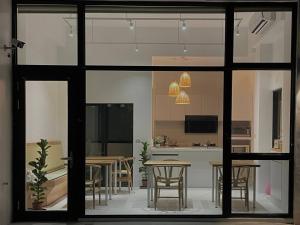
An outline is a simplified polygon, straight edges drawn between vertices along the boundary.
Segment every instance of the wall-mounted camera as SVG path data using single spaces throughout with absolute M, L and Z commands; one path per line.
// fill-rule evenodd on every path
M 12 47 L 19 48 L 23 48 L 26 43 L 22 41 L 16 39 L 12 39 Z
M 4 51 L 11 50 L 13 52 L 18 48 L 23 48 L 26 43 L 22 41 L 18 40 L 14 38 L 13 38 L 11 42 L 11 46 L 9 46 L 5 44 L 4 45 L 3 47 Z M 10 57 L 11 55 L 11 53 L 7 53 L 9 54 L 6 56 Z

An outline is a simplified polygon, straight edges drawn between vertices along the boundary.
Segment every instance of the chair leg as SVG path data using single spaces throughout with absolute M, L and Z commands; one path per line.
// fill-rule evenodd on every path
M 158 197 L 157 193 L 158 191 L 156 187 L 154 189 L 154 207 L 156 211 L 157 205 L 157 197 Z
M 93 182 L 92 193 L 93 191 L 93 207 L 95 210 L 95 182 Z
M 183 192 L 184 194 L 183 187 L 182 185 L 181 192 L 181 197 L 182 203 L 180 204 L 184 207 L 188 207 L 184 205 L 184 196 Z
M 217 193 L 216 200 L 215 198 L 216 204 L 215 203 L 217 209 L 218 206 L 219 208 L 219 204 L 220 192 L 220 188 L 218 185 L 217 189 Z
M 99 182 L 99 188 L 98 192 L 99 198 L 99 206 L 101 203 L 101 186 Z
M 247 211 L 249 211 L 249 190 L 247 185 L 246 190 L 247 194 L 246 195 L 246 203 Z
M 181 191 L 179 186 L 178 190 L 178 194 L 179 204 L 179 211 L 181 211 Z

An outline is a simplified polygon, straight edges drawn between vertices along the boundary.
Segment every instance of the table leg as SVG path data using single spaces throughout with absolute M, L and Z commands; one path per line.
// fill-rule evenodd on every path
M 187 173 L 188 175 L 187 170 L 189 168 L 185 167 L 185 197 L 184 195 L 185 201 L 185 208 L 189 207 L 187 205 Z
M 153 174 L 152 170 L 153 171 L 151 166 L 150 173 L 150 195 L 151 199 L 149 200 L 153 201 Z
M 214 190 L 215 180 L 214 175 L 215 171 L 214 173 L 215 169 L 214 171 L 214 166 L 212 166 L 212 202 L 214 202 Z
M 150 172 L 151 168 L 149 165 L 147 168 L 147 206 L 150 207 L 150 187 L 151 189 L 150 180 Z
M 90 171 L 90 180 L 94 179 L 93 178 L 92 170 L 92 166 L 89 166 L 90 170 L 89 173 Z
M 114 178 L 114 194 L 117 194 L 117 174 L 118 176 L 117 171 L 117 160 L 114 164 L 114 171 L 115 169 Z
M 253 208 L 255 208 L 256 200 L 256 167 L 253 167 L 253 171 L 254 169 L 253 174 Z
M 122 162 L 123 161 L 119 160 L 119 177 L 120 179 L 122 175 L 121 172 L 122 166 Z M 119 181 L 119 189 L 121 192 L 121 181 Z
M 218 181 L 217 183 L 218 175 L 218 169 L 219 168 L 215 167 L 215 206 L 217 209 L 219 200 L 218 189 L 217 185 Z
M 108 201 L 108 175 L 109 177 L 108 172 L 108 165 L 106 165 L 105 168 L 105 205 L 107 205 Z
M 109 198 L 111 201 L 112 197 L 112 165 L 109 165 Z

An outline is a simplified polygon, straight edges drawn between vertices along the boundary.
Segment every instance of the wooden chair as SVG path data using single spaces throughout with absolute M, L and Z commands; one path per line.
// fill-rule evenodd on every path
M 252 169 L 248 166 L 232 166 L 232 179 L 231 184 L 232 190 L 240 191 L 240 197 L 232 197 L 232 199 L 238 199 L 245 200 L 245 206 L 248 212 L 249 210 L 249 183 L 250 169 Z M 223 176 L 222 167 L 217 167 L 218 173 L 219 173 L 219 177 L 217 179 L 217 194 L 216 205 L 218 204 L 220 207 L 221 203 L 221 196 L 223 192 Z
M 156 211 L 157 206 L 157 202 L 159 198 L 177 198 L 179 199 L 179 210 L 181 210 L 183 203 L 183 177 L 184 167 L 180 166 L 154 166 L 153 168 L 154 182 L 154 207 Z M 171 189 L 179 191 L 178 192 L 178 197 L 163 196 L 163 197 L 160 195 L 160 191 L 163 190 L 173 190 Z
M 85 186 L 88 190 L 92 190 L 93 202 L 93 207 L 95 210 L 95 202 L 96 186 L 98 186 L 99 204 L 100 206 L 101 200 L 101 175 L 100 171 L 101 167 L 96 165 L 87 165 L 88 168 L 89 166 L 89 174 L 88 178 L 86 178 L 85 182 Z
M 133 188 L 133 162 L 135 158 L 133 157 L 127 157 L 121 161 L 122 163 L 122 168 L 121 172 L 120 170 L 113 171 L 113 176 L 117 176 L 117 182 L 126 182 L 128 186 L 128 190 L 129 194 L 130 192 Z M 121 184 L 119 187 L 119 190 L 121 190 Z M 119 176 L 120 175 L 122 176 Z

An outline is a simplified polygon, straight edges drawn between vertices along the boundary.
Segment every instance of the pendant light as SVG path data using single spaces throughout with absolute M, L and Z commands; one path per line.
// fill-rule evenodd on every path
M 169 88 L 168 95 L 172 97 L 176 97 L 180 92 L 180 88 L 177 82 L 175 81 L 174 81 L 170 83 Z
M 189 97 L 186 92 L 182 90 L 183 91 L 180 91 L 179 95 L 177 95 L 175 103 L 178 104 L 190 104 L 190 100 Z
M 183 72 L 180 77 L 179 86 L 180 87 L 185 87 L 183 88 L 190 87 L 191 87 L 191 79 L 190 75 L 186 72 Z

